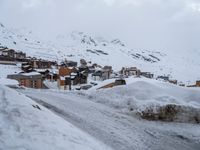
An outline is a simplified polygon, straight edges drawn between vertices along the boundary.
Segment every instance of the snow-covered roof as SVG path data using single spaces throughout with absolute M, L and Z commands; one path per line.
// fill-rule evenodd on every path
M 54 74 L 58 74 L 59 71 L 57 70 L 59 69 L 53 68 L 49 70 L 50 72 Z
M 30 67 L 30 65 L 23 65 L 24 68 Z
M 67 67 L 72 70 L 74 67 Z
M 42 72 L 49 71 L 49 69 L 33 69 L 36 70 L 38 72 Z
M 73 72 L 71 74 L 72 76 L 76 76 L 78 74 Z
M 20 75 L 29 76 L 42 75 L 40 73 L 36 72 L 32 72 L 28 73 L 23 73 Z

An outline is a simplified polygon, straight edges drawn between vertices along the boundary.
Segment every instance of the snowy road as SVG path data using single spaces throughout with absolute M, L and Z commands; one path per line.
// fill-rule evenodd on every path
M 23 93 L 60 116 L 69 122 L 73 124 L 84 131 L 88 133 L 97 139 L 116 150 L 182 150 L 200 150 L 200 125 L 169 123 L 151 122 L 137 119 L 131 116 L 124 114 L 118 110 L 92 101 L 86 96 L 84 95 L 73 93 L 65 93 L 53 92 L 46 90 L 23 90 L 19 91 Z

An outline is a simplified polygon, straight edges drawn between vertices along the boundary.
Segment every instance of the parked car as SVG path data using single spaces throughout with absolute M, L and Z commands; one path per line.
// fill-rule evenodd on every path
M 92 84 L 94 86 L 99 85 L 95 82 L 90 82 L 90 84 Z
M 87 90 L 91 88 L 93 86 L 91 85 L 83 85 L 85 86 L 81 86 L 81 90 Z

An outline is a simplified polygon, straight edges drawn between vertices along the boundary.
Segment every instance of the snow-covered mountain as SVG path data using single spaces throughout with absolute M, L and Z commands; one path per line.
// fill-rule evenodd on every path
M 135 66 L 139 68 L 143 71 L 151 72 L 157 75 L 169 75 L 173 78 L 183 82 L 187 84 L 195 81 L 196 80 L 200 79 L 200 63 L 198 59 L 200 52 L 197 50 L 193 50 L 186 52 L 179 53 L 160 50 L 155 51 L 149 50 L 137 49 L 133 49 L 126 46 L 126 44 L 118 39 L 114 39 L 108 40 L 104 38 L 90 35 L 83 32 L 79 32 L 75 31 L 69 34 L 57 36 L 54 40 L 49 41 L 49 39 L 45 40 L 42 40 L 26 29 L 9 29 L 1 23 L 0 26 L 0 46 L 5 46 L 26 52 L 28 55 L 47 59 L 60 61 L 66 58 L 70 60 L 78 61 L 83 58 L 93 63 L 97 63 L 101 65 L 112 65 L 115 70 L 120 70 L 124 66 Z

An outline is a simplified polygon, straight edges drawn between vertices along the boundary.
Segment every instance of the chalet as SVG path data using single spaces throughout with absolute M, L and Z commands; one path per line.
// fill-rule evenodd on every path
M 11 49 L 6 49 L 2 51 L 2 56 L 13 58 L 14 58 L 15 54 L 15 50 Z
M 44 69 L 52 67 L 51 66 L 51 65 L 50 61 L 40 60 L 42 59 L 38 60 L 34 60 L 32 63 L 33 68 L 36 69 Z
M 101 80 L 102 74 L 102 70 L 99 70 L 95 71 L 92 75 L 92 76 L 95 81 L 100 80 Z
M 9 49 L 5 47 L 6 48 L 0 48 L 0 60 L 7 61 L 21 61 L 25 59 L 26 58 L 26 54 L 22 52 L 18 51 L 20 52 L 16 52 L 15 50 L 11 49 Z
M 136 68 L 138 67 L 129 67 L 127 68 L 123 67 L 120 72 L 120 74 L 124 75 L 125 76 L 134 76 L 132 75 L 139 77 L 140 76 L 140 72 L 142 72 L 138 69 Z
M 61 66 L 66 67 L 77 67 L 78 63 L 73 61 L 66 60 L 62 62 L 61 61 Z
M 65 90 L 66 90 L 66 84 L 67 80 L 66 82 L 66 77 L 70 77 L 70 75 L 74 70 L 75 72 L 75 68 L 73 67 L 66 67 L 60 66 L 59 69 L 58 74 L 58 78 L 57 83 L 59 88 Z
M 22 70 L 27 73 L 28 73 L 33 71 L 33 67 L 27 62 L 23 62 L 21 65 L 21 70 Z
M 17 80 L 21 86 L 24 86 L 30 88 L 34 88 L 39 89 L 43 88 L 43 84 L 42 75 L 36 72 L 33 72 L 29 73 L 23 73 L 8 75 L 7 78 Z
M 169 81 L 169 76 L 159 76 L 155 79 L 158 80 Z
M 19 59 L 25 59 L 26 57 L 26 53 L 20 52 L 15 52 L 14 54 L 14 58 Z
M 155 75 L 149 72 L 141 72 L 141 76 L 143 76 L 147 78 L 152 79 L 154 76 Z
M 57 65 L 57 63 L 52 61 L 45 60 L 33 58 L 29 58 L 31 59 L 27 59 L 29 65 L 34 69 L 48 69 L 52 67 L 53 66 Z
M 101 79 L 104 80 L 110 79 L 111 71 L 112 70 L 104 69 L 103 68 L 102 73 Z
M 112 72 L 112 75 L 111 73 L 110 78 L 123 78 L 123 75 L 122 75 L 117 72 Z
M 52 67 L 53 68 L 49 69 L 49 74 L 46 76 L 46 80 L 47 79 L 51 81 L 57 81 L 58 79 L 58 68 L 57 70 L 56 66 L 52 66 Z
M 200 80 L 196 81 L 196 84 L 192 85 L 188 85 L 187 87 L 200 87 Z
M 103 70 L 98 70 L 93 73 L 92 76 L 95 81 L 100 80 L 98 81 L 103 81 L 110 78 L 111 72 L 109 70 L 105 70 L 101 69 Z
M 179 86 L 185 87 L 186 85 L 181 81 L 180 81 L 176 84 Z
M 103 81 L 109 79 L 110 79 L 111 75 L 113 71 L 112 70 L 112 66 L 104 66 L 102 69 L 98 70 L 96 70 L 93 74 L 92 72 L 92 76 L 95 81 L 98 80 Z
M 58 76 L 57 84 L 59 88 L 59 89 L 66 90 L 66 82 L 65 84 L 66 80 L 65 82 L 65 77 L 60 76 L 59 78 Z
M 78 72 L 77 68 L 73 67 L 66 67 L 60 66 L 58 71 L 58 75 L 61 76 L 65 76 L 70 75 L 73 71 L 74 73 Z
M 177 85 L 178 83 L 178 81 L 176 80 L 169 80 L 169 84 L 170 83 Z
M 88 83 L 87 82 L 87 76 L 86 76 L 83 74 L 79 72 L 77 73 L 71 73 L 70 76 L 65 76 L 65 86 L 68 87 L 69 90 L 71 90 L 71 87 L 75 85 L 84 84 Z
M 52 78 L 50 77 L 49 76 L 50 71 L 47 69 L 34 69 L 34 70 L 42 75 L 43 80 L 47 79 L 48 78 Z
M 3 51 L 9 48 L 5 47 L 0 47 L 0 55 L 2 55 Z
M 196 82 L 196 87 L 200 87 L 200 80 L 199 80 L 197 81 Z
M 181 83 L 179 83 L 179 86 L 185 87 L 185 84 Z
M 89 67 L 84 65 L 82 65 L 78 67 L 78 69 L 80 72 L 84 72 L 88 74 L 89 72 Z
M 103 70 L 109 70 L 112 74 L 112 66 L 105 66 L 104 65 Z
M 88 73 L 90 74 L 94 73 L 96 69 L 95 68 L 94 66 L 89 66 L 88 69 Z
M 86 71 L 81 71 L 77 68 L 73 67 L 62 67 L 62 65 L 59 69 L 58 80 L 57 79 L 58 86 L 60 89 L 64 89 L 64 90 L 68 89 L 70 90 L 72 85 L 82 84 L 86 84 L 87 82 L 87 73 L 84 72 Z
M 110 78 L 110 74 L 112 74 L 113 73 L 112 66 L 105 66 L 103 67 L 103 71 L 109 72 L 108 73 L 108 80 Z
M 79 72 L 77 76 L 78 80 L 79 81 L 75 83 L 78 84 L 86 84 L 87 82 L 87 77 L 88 77 L 86 73 L 82 72 Z

